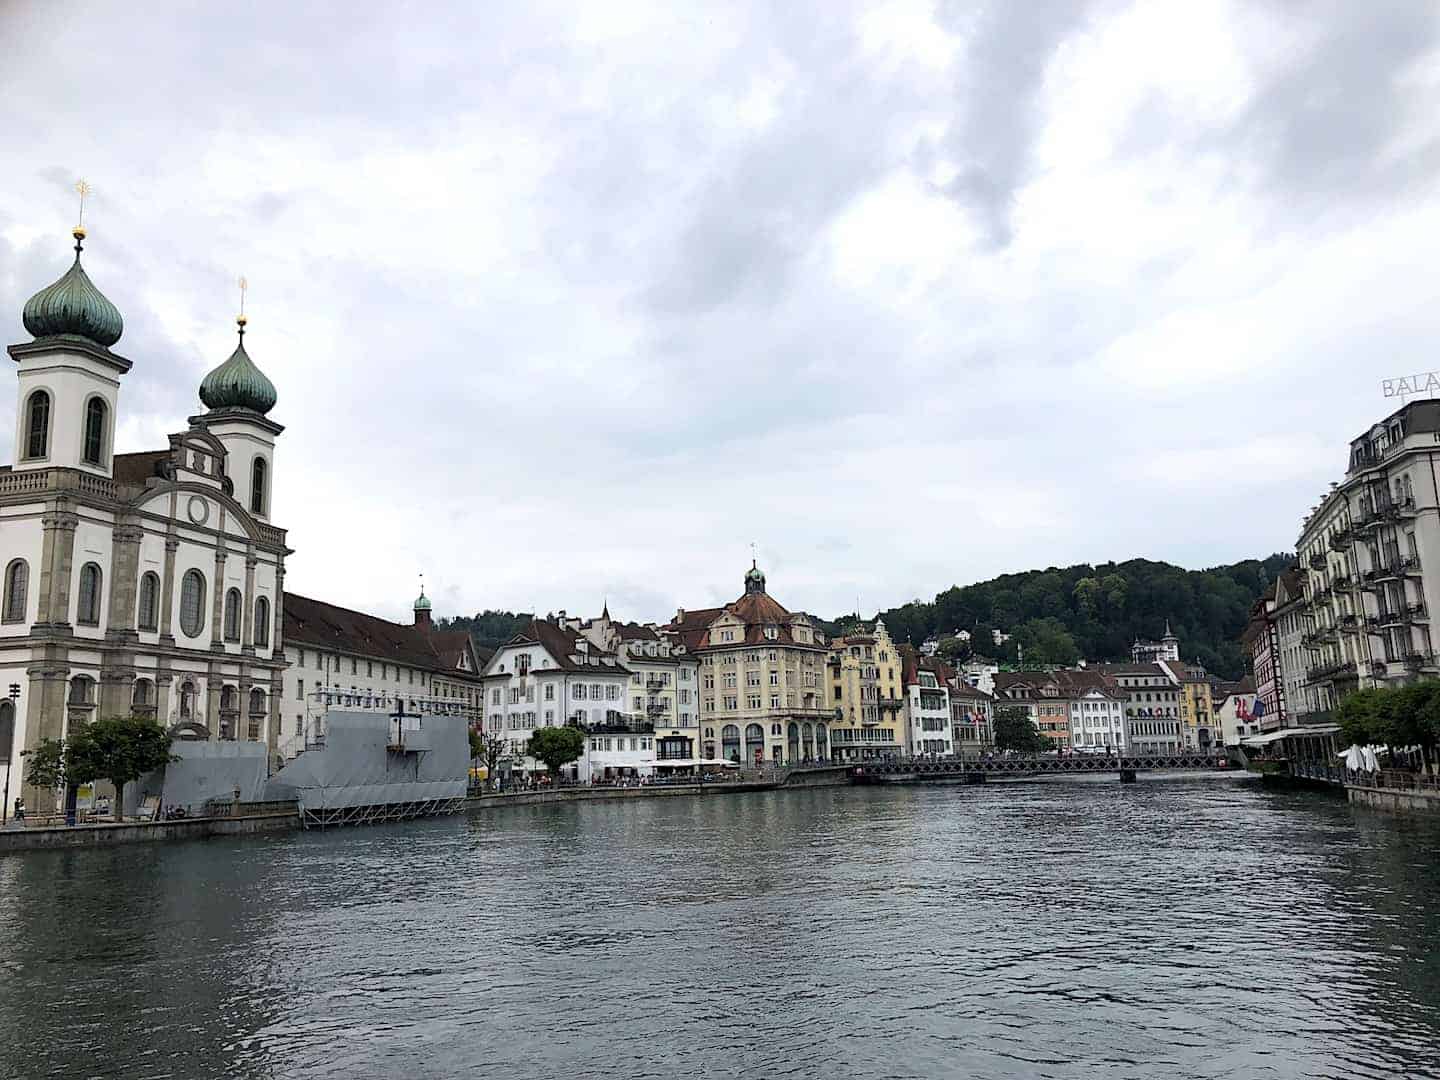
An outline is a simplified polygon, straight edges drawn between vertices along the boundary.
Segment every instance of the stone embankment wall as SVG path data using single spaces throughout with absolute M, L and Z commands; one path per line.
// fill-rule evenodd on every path
M 1350 803 L 1385 812 L 1404 814 L 1431 814 L 1440 813 L 1440 794 L 1414 790 L 1349 786 L 1345 789 Z
M 216 836 L 248 835 L 291 831 L 299 828 L 299 814 L 292 804 L 288 810 L 220 817 L 180 819 L 168 821 L 45 827 L 12 827 L 0 831 L 0 855 L 12 852 L 64 848 L 93 847 L 167 840 L 201 839 Z

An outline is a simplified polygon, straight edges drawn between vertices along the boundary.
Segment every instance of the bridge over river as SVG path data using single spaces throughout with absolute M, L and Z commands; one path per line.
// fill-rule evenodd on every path
M 1226 754 L 1205 752 L 1176 752 L 1145 755 L 998 755 L 976 758 L 902 759 L 863 762 L 853 767 L 850 776 L 853 783 L 910 783 L 943 782 L 983 783 L 992 777 L 1022 777 L 1053 774 L 1117 774 L 1122 782 L 1133 782 L 1140 772 L 1181 771 L 1218 771 L 1235 767 Z

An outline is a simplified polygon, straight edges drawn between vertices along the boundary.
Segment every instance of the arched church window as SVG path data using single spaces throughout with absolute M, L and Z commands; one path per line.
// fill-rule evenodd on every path
M 249 698 L 249 713 L 253 716 L 264 716 L 266 709 L 265 692 L 259 688 L 254 688 L 250 691 Z
M 232 588 L 226 592 L 224 607 L 223 633 L 226 641 L 238 642 L 240 638 L 240 615 L 241 595 L 239 591 Z
M 5 578 L 3 610 L 4 622 L 23 622 L 26 616 L 27 606 L 28 574 L 28 565 L 24 559 L 15 559 L 7 567 Z
M 269 647 L 270 619 L 270 606 L 267 598 L 262 596 L 256 599 L 254 618 L 254 644 L 258 647 Z
M 132 691 L 132 706 L 146 706 L 154 704 L 154 685 L 150 680 L 142 678 L 135 681 Z
M 264 514 L 266 502 L 267 463 L 263 457 L 255 457 L 252 467 L 252 478 L 250 508 L 251 512 L 257 514 Z
M 155 631 L 158 627 L 158 614 L 160 583 L 158 576 L 152 572 L 147 572 L 142 576 L 138 593 L 137 618 L 138 628 L 143 631 Z
M 77 623 L 94 626 L 99 624 L 101 585 L 101 572 L 99 566 L 92 562 L 84 565 L 80 573 L 77 612 Z
M 51 401 L 49 393 L 43 390 L 37 390 L 29 398 L 26 413 L 27 422 L 26 431 L 26 457 L 31 458 L 44 458 L 48 452 L 48 433 Z
M 197 570 L 192 569 L 186 572 L 182 580 L 180 611 L 181 630 L 189 637 L 199 637 L 204 625 L 204 607 L 206 584 L 203 575 Z
M 105 435 L 107 408 L 102 398 L 94 397 L 87 402 L 85 415 L 83 457 L 86 463 L 100 465 L 104 463 Z

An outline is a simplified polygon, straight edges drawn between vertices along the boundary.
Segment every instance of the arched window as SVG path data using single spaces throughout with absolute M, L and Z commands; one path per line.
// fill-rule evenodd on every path
M 249 698 L 249 713 L 253 716 L 263 716 L 266 711 L 266 702 L 264 689 L 254 688 L 250 691 Z
M 43 390 L 37 390 L 30 396 L 26 413 L 26 458 L 45 458 L 48 453 L 48 433 L 50 414 L 50 394 Z
M 252 475 L 250 509 L 253 514 L 264 514 L 266 503 L 267 462 L 264 458 L 256 456 L 252 465 Z
M 99 566 L 93 562 L 83 565 L 80 574 L 77 613 L 77 623 L 94 626 L 99 624 L 101 588 L 101 572 Z
M 229 685 L 222 687 L 220 697 L 220 707 L 222 711 L 229 712 L 238 709 L 237 695 L 237 691 L 235 687 Z
M 255 605 L 253 639 L 255 646 L 263 648 L 269 646 L 270 624 L 270 606 L 267 598 L 262 596 L 256 599 Z
M 186 681 L 180 685 L 179 700 L 179 714 L 182 720 L 193 720 L 196 689 L 192 682 Z
M 155 631 L 158 627 L 158 614 L 160 587 L 159 576 L 152 572 L 147 572 L 142 576 L 138 593 L 137 626 L 140 631 Z
M 28 564 L 22 559 L 14 559 L 7 568 L 4 587 L 3 618 L 5 622 L 24 622 L 27 610 Z
M 191 569 L 186 572 L 182 580 L 180 611 L 181 630 L 189 637 L 197 637 L 201 634 L 204 624 L 204 609 L 206 585 L 203 575 L 197 570 Z
M 132 692 L 132 706 L 147 706 L 155 704 L 153 683 L 149 680 L 141 678 L 134 682 Z
M 103 399 L 94 396 L 86 403 L 84 430 L 83 459 L 88 464 L 102 465 L 104 461 L 107 407 Z
M 224 607 L 223 632 L 224 640 L 232 642 L 238 642 L 240 638 L 240 616 L 241 594 L 237 589 L 232 588 L 226 592 Z

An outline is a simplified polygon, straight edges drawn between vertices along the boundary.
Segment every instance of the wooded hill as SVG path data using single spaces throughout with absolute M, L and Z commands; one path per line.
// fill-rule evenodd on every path
M 932 635 L 944 638 L 962 629 L 970 631 L 975 653 L 1013 662 L 1023 644 L 1026 663 L 1071 664 L 1082 657 L 1088 661 L 1128 661 L 1135 639 L 1159 640 L 1168 621 L 1179 639 L 1182 659 L 1200 661 L 1213 675 L 1236 680 L 1245 672 L 1245 661 L 1239 638 L 1254 602 L 1294 558 L 1275 553 L 1262 560 L 1252 560 L 1196 571 L 1146 559 L 1022 572 L 940 592 L 931 603 L 915 601 L 880 613 L 893 639 L 919 644 Z M 993 646 L 992 629 L 1011 634 L 1011 641 L 1000 647 Z M 827 625 L 834 633 L 853 619 L 841 619 Z

